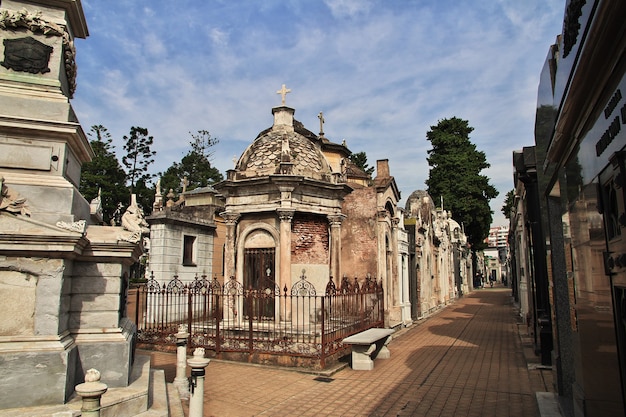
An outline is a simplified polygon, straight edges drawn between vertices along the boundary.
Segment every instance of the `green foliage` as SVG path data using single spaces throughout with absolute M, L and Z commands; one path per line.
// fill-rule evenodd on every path
M 212 138 L 209 132 L 205 130 L 201 130 L 195 135 L 190 132 L 192 139 L 190 143 L 191 148 L 180 162 L 175 162 L 164 172 L 159 174 L 161 181 L 161 190 L 165 196 L 171 188 L 176 195 L 182 192 L 182 180 L 187 177 L 187 191 L 201 187 L 205 187 L 217 183 L 223 179 L 222 174 L 215 168 L 211 166 L 210 160 L 213 154 L 212 147 L 219 143 L 218 139 Z
M 131 194 L 135 192 L 135 186 L 138 181 L 143 181 L 146 185 L 154 175 L 148 173 L 148 168 L 154 161 L 154 156 L 157 152 L 150 149 L 153 144 L 154 138 L 150 136 L 146 128 L 136 127 L 131 127 L 129 136 L 123 136 L 124 144 L 123 148 L 127 155 L 122 157 L 122 162 L 127 170 L 127 175 L 130 182 L 130 188 Z
M 375 167 L 369 167 L 367 163 L 367 157 L 365 151 L 360 152 L 351 154 L 349 157 L 349 160 L 371 177 L 374 171 Z
M 126 152 L 126 155 L 122 157 L 122 162 L 127 169 L 127 177 L 130 182 L 130 194 L 136 194 L 138 203 L 142 208 L 145 215 L 150 215 L 152 208 L 152 203 L 154 199 L 154 193 L 152 189 L 151 181 L 154 176 L 148 172 L 148 168 L 154 161 L 154 156 L 157 152 L 150 149 L 153 144 L 154 138 L 150 136 L 146 128 L 138 127 L 131 127 L 129 136 L 123 136 L 124 144 L 123 148 Z
M 485 153 L 477 150 L 475 145 L 470 142 L 469 135 L 474 129 L 468 125 L 468 121 L 454 117 L 442 120 L 427 133 L 427 139 L 432 143 L 432 148 L 428 152 L 427 162 L 431 168 L 426 183 L 429 193 L 436 202 L 442 196 L 445 208 L 451 212 L 453 219 L 464 225 L 465 232 L 474 251 L 480 250 L 485 246 L 484 241 L 488 235 L 490 226 L 492 222 L 492 212 L 489 206 L 489 201 L 497 196 L 498 192 L 489 182 L 489 178 L 479 173 L 490 166 L 486 159 Z
M 83 164 L 81 175 L 80 190 L 84 197 L 89 201 L 97 197 L 99 188 L 101 191 L 101 202 L 103 210 L 104 222 L 108 223 L 117 207 L 119 201 L 128 206 L 130 199 L 128 190 L 126 187 L 126 174 L 122 168 L 115 154 L 111 136 L 107 129 L 101 125 L 93 125 L 88 135 L 91 138 L 90 143 L 95 155 L 91 162 Z
M 515 197 L 515 192 L 512 188 L 507 194 L 503 205 L 501 209 L 502 213 L 504 214 L 505 218 L 510 219 L 511 217 L 511 211 L 512 211 L 514 207 L 513 208 Z

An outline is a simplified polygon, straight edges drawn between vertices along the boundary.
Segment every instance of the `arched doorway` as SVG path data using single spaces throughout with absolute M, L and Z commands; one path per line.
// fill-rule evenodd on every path
M 245 303 L 243 307 L 244 318 L 252 317 L 259 320 L 275 320 L 276 296 L 280 294 L 276 279 L 276 254 L 275 241 L 272 235 L 263 229 L 252 231 L 245 239 L 243 258 L 243 286 L 250 296 L 251 302 Z

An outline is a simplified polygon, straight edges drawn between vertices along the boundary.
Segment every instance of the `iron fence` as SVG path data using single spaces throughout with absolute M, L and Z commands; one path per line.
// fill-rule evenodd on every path
M 188 344 L 191 348 L 200 346 L 214 351 L 216 355 L 225 352 L 239 352 L 302 357 L 318 360 L 321 367 L 325 367 L 326 359 L 343 349 L 342 338 L 373 327 L 382 327 L 384 323 L 383 287 L 368 275 L 360 285 L 356 276 L 352 282 L 345 276 L 338 288 L 330 277 L 323 295 L 318 295 L 314 286 L 308 281 L 304 273 L 289 290 L 286 286 L 281 289 L 274 282 L 268 282 L 254 289 L 244 287 L 232 277 L 222 285 L 216 278 L 196 277 L 193 282 L 185 284 L 175 276 L 169 283 L 162 285 L 152 277 L 136 291 L 135 321 L 140 342 L 147 343 L 176 345 L 175 335 L 182 325 L 190 335 Z

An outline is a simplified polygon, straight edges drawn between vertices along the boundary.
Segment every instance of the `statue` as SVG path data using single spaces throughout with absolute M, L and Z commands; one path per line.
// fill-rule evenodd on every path
M 121 222 L 122 227 L 126 230 L 135 233 L 145 234 L 149 234 L 149 226 L 144 217 L 143 211 L 138 205 L 136 201 L 136 195 L 133 194 L 131 198 L 131 203 L 124 214 L 122 215 Z
M 31 213 L 26 204 L 26 199 L 19 196 L 19 194 L 13 190 L 6 186 L 5 181 L 3 176 L 0 176 L 0 211 L 6 211 L 15 214 L 19 214 L 23 215 L 30 216 Z

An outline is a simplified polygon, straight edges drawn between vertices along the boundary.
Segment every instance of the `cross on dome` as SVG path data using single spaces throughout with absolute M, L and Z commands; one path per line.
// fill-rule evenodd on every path
M 282 105 L 285 105 L 286 94 L 291 92 L 291 89 L 287 89 L 284 83 L 281 88 L 281 89 L 276 92 L 276 93 L 281 95 L 282 99 Z

